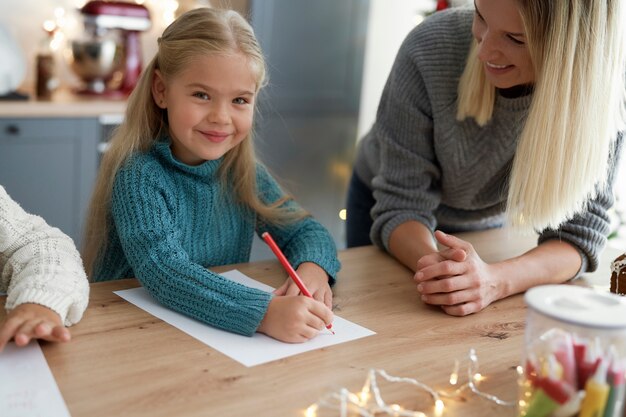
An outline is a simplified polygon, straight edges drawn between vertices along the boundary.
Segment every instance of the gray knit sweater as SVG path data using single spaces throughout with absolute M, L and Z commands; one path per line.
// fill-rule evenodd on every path
M 375 124 L 359 145 L 355 167 L 358 177 L 373 189 L 376 203 L 372 211 L 374 221 L 370 236 L 376 245 L 387 248 L 391 232 L 402 223 L 412 220 L 423 223 L 432 230 L 440 228 L 449 232 L 469 231 L 503 226 L 509 175 L 518 139 L 532 99 L 532 94 L 516 98 L 497 96 L 492 120 L 484 127 L 478 126 L 472 118 L 459 123 L 456 119 L 458 81 L 463 70 L 471 41 L 472 10 L 463 8 L 438 12 L 419 25 L 408 35 L 400 49 L 382 95 Z M 609 229 L 607 210 L 613 203 L 612 191 L 607 188 L 589 203 L 587 211 L 562 224 L 558 230 L 545 230 L 540 233 L 539 242 L 555 238 L 570 242 L 579 250 L 583 261 L 581 272 L 596 270 L 599 252 L 604 246 Z M 622 140 L 615 141 L 615 152 L 619 156 Z M 615 157 L 612 172 L 617 162 Z

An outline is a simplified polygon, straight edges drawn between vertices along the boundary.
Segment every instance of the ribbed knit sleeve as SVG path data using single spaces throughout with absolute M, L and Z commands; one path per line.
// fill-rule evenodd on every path
M 597 189 L 597 196 L 588 202 L 586 210 L 565 222 L 557 229 L 547 229 L 541 233 L 538 240 L 539 244 L 548 240 L 553 239 L 565 241 L 575 246 L 581 255 L 582 265 L 577 275 L 586 272 L 594 272 L 598 267 L 600 254 L 606 243 L 610 228 L 610 221 L 608 210 L 614 202 L 613 184 L 623 149 L 624 136 L 622 132 L 614 143 L 610 165 L 610 172 L 605 187 Z
M 372 210 L 374 221 L 371 233 L 372 241 L 379 246 L 387 248 L 389 238 L 392 231 L 401 224 L 413 220 L 423 223 L 432 230 L 436 225 L 435 210 L 441 203 L 440 185 L 442 173 L 437 156 L 434 141 L 435 127 L 434 102 L 437 97 L 432 97 L 432 91 L 443 92 L 456 82 L 459 73 L 458 62 L 446 62 L 445 56 L 465 55 L 467 51 L 468 35 L 461 30 L 453 34 L 448 28 L 455 23 L 444 23 L 439 14 L 420 24 L 404 41 L 398 53 L 381 98 L 375 123 L 369 135 L 374 137 L 379 147 L 379 168 L 372 181 L 376 203 Z M 425 80 L 424 75 L 434 66 L 438 67 L 436 77 Z M 431 92 L 425 85 L 426 80 L 430 83 Z M 455 107 L 451 106 L 447 112 L 455 112 Z M 459 32 L 464 40 L 459 43 Z M 443 56 L 441 50 L 447 50 Z
M 222 198 L 215 187 L 207 186 L 201 189 L 202 182 L 183 171 L 169 177 L 159 164 L 132 162 L 117 173 L 113 189 L 111 213 L 120 243 L 123 250 L 119 262 L 125 258 L 136 277 L 152 296 L 165 306 L 213 326 L 244 335 L 253 335 L 266 312 L 272 295 L 265 292 L 238 284 L 210 271 L 190 257 L 190 252 L 220 252 L 220 247 L 229 248 L 240 244 L 238 240 L 249 238 L 235 232 L 222 238 L 218 227 L 211 229 L 211 225 L 222 225 L 229 226 L 235 216 L 215 205 Z M 206 237 L 203 230 L 215 230 L 214 235 Z M 115 260 L 109 257 L 106 262 L 115 265 Z M 194 205 L 198 206 L 192 212 L 188 207 Z M 170 178 L 181 178 L 177 184 Z
M 257 226 L 257 232 L 260 236 L 265 230 L 269 232 L 295 269 L 303 262 L 312 262 L 320 266 L 330 277 L 329 283 L 333 286 L 341 265 L 337 257 L 336 247 L 332 237 L 329 233 L 321 224 L 311 217 L 307 217 L 292 224 L 284 226 L 275 226 L 269 225 L 260 219 Z M 271 203 L 276 201 L 284 195 L 280 187 L 263 166 L 257 165 L 257 183 L 261 200 L 266 203 Z M 292 200 L 285 203 L 288 207 L 297 207 L 297 203 Z
M 50 226 L 40 217 L 27 213 L 14 201 L 9 197 L 4 188 L 0 186 L 0 291 L 8 293 L 5 308 L 9 311 L 21 304 L 28 303 L 40 304 L 58 313 L 66 327 L 75 324 L 80 320 L 88 304 L 89 286 L 81 259 L 72 239 L 56 228 Z

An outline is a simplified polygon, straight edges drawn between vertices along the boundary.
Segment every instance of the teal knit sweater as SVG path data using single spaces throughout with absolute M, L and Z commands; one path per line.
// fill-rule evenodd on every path
M 279 227 L 264 223 L 252 210 L 236 201 L 231 189 L 223 187 L 217 172 L 222 160 L 208 161 L 198 166 L 188 166 L 176 160 L 171 154 L 169 140 L 157 142 L 150 151 L 132 156 L 118 172 L 113 187 L 107 248 L 94 269 L 94 281 L 136 277 L 155 299 L 167 307 L 219 328 L 245 335 L 254 334 L 266 312 L 272 295 L 259 290 L 239 285 L 205 268 L 249 261 L 254 231 L 260 234 L 268 230 L 295 268 L 303 262 L 314 262 L 328 273 L 332 284 L 340 267 L 333 239 L 321 224 L 309 217 L 287 226 Z M 261 201 L 272 202 L 284 195 L 280 188 L 263 166 L 257 164 L 257 187 Z

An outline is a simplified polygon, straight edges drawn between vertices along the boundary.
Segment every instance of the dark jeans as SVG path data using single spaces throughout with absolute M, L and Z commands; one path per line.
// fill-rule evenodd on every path
M 356 173 L 353 172 L 350 182 L 348 191 L 346 228 L 347 244 L 347 248 L 360 246 L 371 245 L 370 232 L 373 222 L 370 212 L 375 203 L 375 200 L 372 192 L 366 184 L 357 177 Z

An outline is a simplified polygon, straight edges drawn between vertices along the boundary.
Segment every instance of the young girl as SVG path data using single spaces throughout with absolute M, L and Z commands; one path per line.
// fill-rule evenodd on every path
M 158 52 L 144 72 L 128 103 L 125 120 L 112 140 L 110 150 L 105 154 L 92 202 L 84 257 L 87 270 L 95 281 L 135 277 L 161 304 L 214 326 L 245 335 L 261 332 L 282 341 L 301 342 L 311 338 L 333 320 L 331 286 L 340 267 L 333 241 L 328 232 L 285 195 L 264 167 L 255 161 L 251 132 L 256 98 L 265 78 L 265 63 L 252 29 L 240 15 L 233 11 L 199 8 L 185 13 L 167 28 L 160 39 Z M 259 235 L 268 230 L 296 269 L 315 299 L 299 296 L 299 289 L 289 279 L 273 295 L 234 283 L 211 271 L 207 267 L 248 261 L 255 230 Z
M 88 304 L 89 284 L 78 252 L 72 240 L 58 229 L 50 226 L 40 217 L 25 212 L 6 192 L 0 185 L 0 292 L 8 292 L 5 307 L 8 313 L 6 319 L 0 325 L 0 353 L 9 340 L 13 338 L 17 346 L 25 346 L 32 339 L 42 339 L 55 342 L 65 342 L 71 339 L 70 331 L 64 326 L 71 326 L 80 320 Z
M 436 13 L 413 30 L 401 47 L 382 96 L 374 126 L 360 143 L 349 193 L 348 212 L 348 246 L 376 243 L 416 272 L 417 289 L 425 303 L 441 306 L 450 315 L 465 315 L 479 311 L 492 302 L 540 284 L 559 283 L 596 268 L 609 228 L 608 210 L 613 203 L 612 182 L 623 140 L 626 60 L 626 2 L 619 0 L 475 0 L 473 9 L 456 9 Z M 456 237 L 452 233 L 503 226 L 507 221 L 516 228 L 540 232 L 538 246 L 519 257 L 490 264 L 483 261 L 470 244 Z M 436 228 L 449 233 L 434 232 L 435 239 L 447 249 L 439 252 L 432 233 Z

